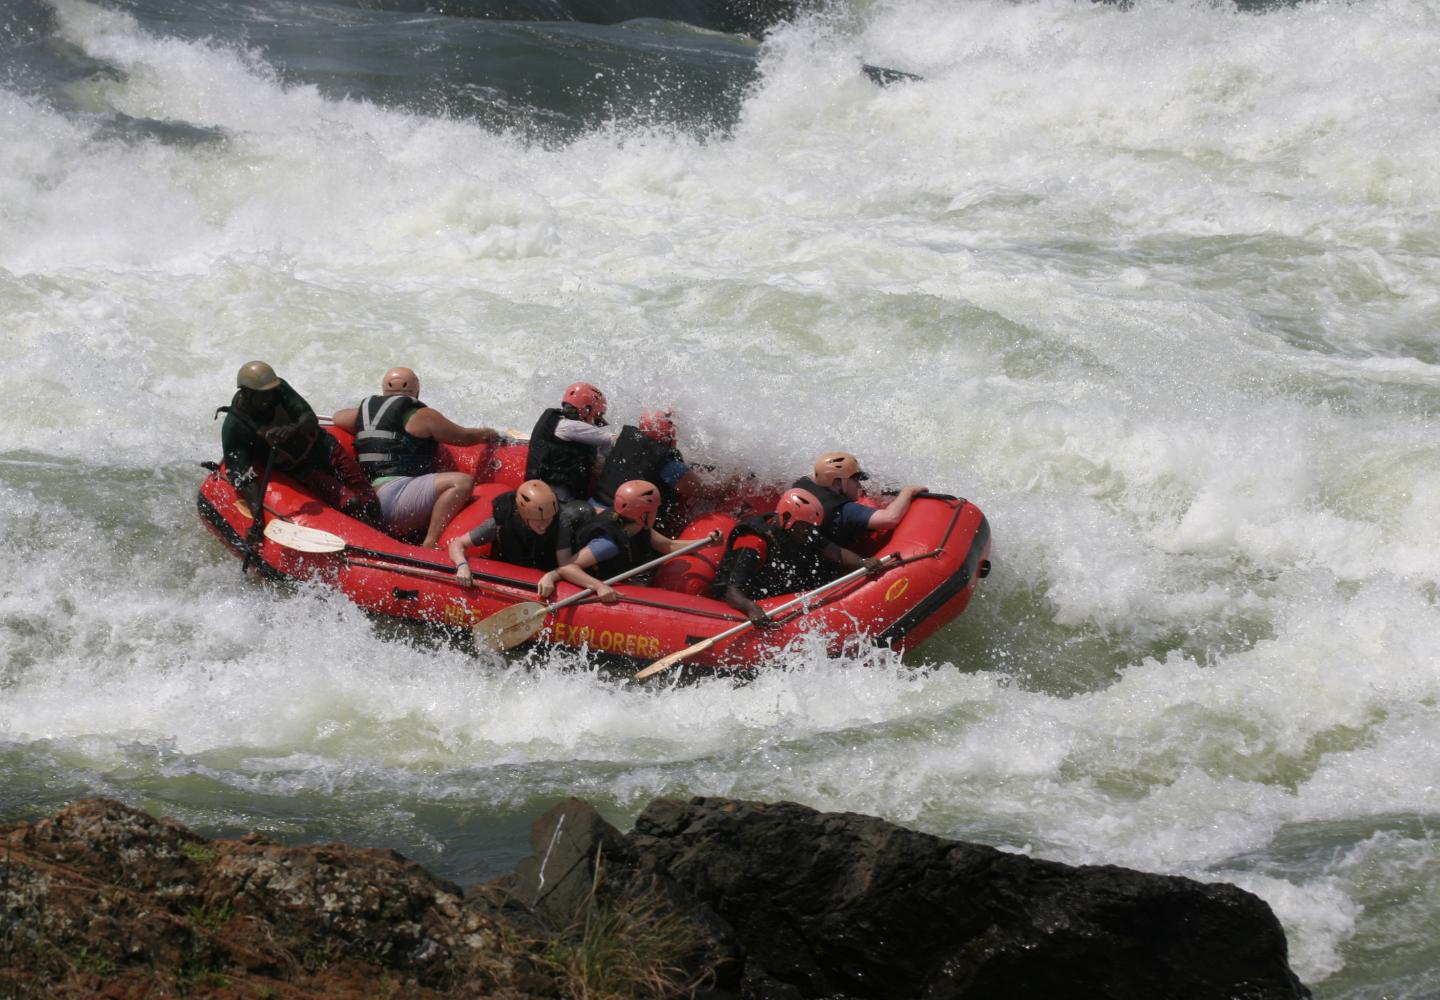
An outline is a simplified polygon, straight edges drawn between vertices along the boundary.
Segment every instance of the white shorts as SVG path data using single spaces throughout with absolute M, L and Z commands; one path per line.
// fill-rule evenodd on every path
M 436 474 L 427 474 L 417 477 L 404 477 L 391 480 L 377 488 L 385 530 L 392 535 L 403 536 L 428 527 L 430 516 L 437 498 Z

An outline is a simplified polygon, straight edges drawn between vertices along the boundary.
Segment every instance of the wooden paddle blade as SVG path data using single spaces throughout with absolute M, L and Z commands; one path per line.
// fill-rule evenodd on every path
M 644 669 L 635 674 L 633 680 L 644 680 L 668 669 L 687 658 L 707 649 L 717 641 L 718 637 L 701 642 L 656 661 Z
M 524 602 L 504 609 L 476 623 L 471 629 L 476 646 L 501 651 L 510 649 L 528 640 L 542 627 L 550 610 L 549 606 L 536 602 Z
M 264 533 L 267 538 L 287 548 L 310 553 L 332 553 L 344 551 L 346 544 L 338 535 L 318 529 L 271 517 L 266 523 Z

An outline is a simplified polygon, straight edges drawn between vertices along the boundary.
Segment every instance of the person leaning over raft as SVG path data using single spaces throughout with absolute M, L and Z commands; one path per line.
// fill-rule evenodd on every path
M 638 479 L 654 483 L 661 490 L 662 502 L 656 523 L 667 524 L 686 500 L 709 495 L 718 495 L 719 491 L 688 464 L 676 446 L 676 427 L 671 410 L 644 412 L 637 425 L 624 425 L 607 458 L 592 495 L 592 503 L 599 507 L 611 507 L 616 490 L 625 482 Z
M 924 486 L 908 485 L 884 508 L 877 509 L 857 502 L 862 494 L 862 482 L 869 478 L 854 455 L 847 452 L 828 452 L 816 460 L 812 476 L 799 478 L 791 487 L 804 490 L 820 501 L 824 511 L 820 532 L 829 540 L 839 545 L 847 544 L 862 531 L 889 531 L 898 525 L 916 495 L 927 492 Z
M 824 519 L 824 508 L 816 497 L 803 489 L 791 488 L 782 495 L 773 513 L 754 515 L 741 520 L 729 535 L 711 593 L 742 612 L 756 625 L 764 628 L 775 624 L 755 602 L 762 598 L 805 590 L 817 584 L 822 559 L 838 565 L 844 572 L 864 567 L 873 573 L 881 567 L 880 559 L 863 556 L 830 542 L 818 530 Z
M 654 484 L 640 479 L 622 484 L 616 491 L 612 509 L 597 512 L 592 520 L 577 534 L 577 543 L 581 548 L 573 560 L 546 574 L 537 588 L 543 596 L 548 596 L 559 579 L 564 579 L 578 587 L 591 588 L 603 603 L 614 603 L 620 597 L 611 587 L 586 571 L 594 569 L 603 577 L 613 577 L 689 543 L 663 536 L 653 528 L 661 503 L 661 493 Z
M 465 554 L 466 548 L 491 542 L 491 557 L 512 564 L 550 571 L 572 559 L 574 537 L 595 515 L 594 509 L 585 501 L 574 501 L 561 505 L 550 487 L 541 480 L 529 480 L 513 491 L 499 495 L 494 499 L 492 516 L 465 535 L 451 539 L 448 548 L 449 557 L 456 566 L 458 581 L 465 587 L 472 583 L 472 572 Z M 541 597 L 554 592 L 553 580 L 547 589 L 541 590 Z
M 227 414 L 221 430 L 226 475 L 256 515 L 247 543 L 257 544 L 261 530 L 262 482 L 257 467 L 281 471 L 313 490 L 322 501 L 363 522 L 380 528 L 382 515 L 378 498 L 361 468 L 330 434 L 323 432 L 310 405 L 264 361 L 250 361 L 240 368 L 237 378 L 237 391 L 230 405 L 216 410 Z
M 424 531 L 422 547 L 435 547 L 447 523 L 468 503 L 474 483 L 471 477 L 458 471 L 436 472 L 439 443 L 463 446 L 495 442 L 499 436 L 494 429 L 462 427 L 419 400 L 420 379 L 410 368 L 396 367 L 387 371 L 381 379 L 381 394 L 364 398 L 358 407 L 339 410 L 333 416 L 334 425 L 354 434 L 357 459 L 377 492 L 386 531 L 399 539 Z
M 590 383 L 576 382 L 566 389 L 559 407 L 547 408 L 537 421 L 530 435 L 525 479 L 539 479 L 549 484 L 562 502 L 589 497 L 591 480 L 599 460 L 607 455 L 616 442 L 616 434 L 602 430 L 607 406 L 604 394 Z

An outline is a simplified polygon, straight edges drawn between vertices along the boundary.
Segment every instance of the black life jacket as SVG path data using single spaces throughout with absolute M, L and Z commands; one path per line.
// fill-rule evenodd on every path
M 435 472 L 438 442 L 434 439 L 416 437 L 405 432 L 404 428 L 407 417 L 415 410 L 425 408 L 425 404 L 408 396 L 396 394 L 388 396 L 370 396 L 360 402 L 356 421 L 355 452 L 361 467 L 372 481 L 384 477 L 413 477 Z
M 804 477 L 794 482 L 791 488 L 803 489 L 815 496 L 822 506 L 824 518 L 820 526 L 820 533 L 830 541 L 843 545 L 854 532 L 842 531 L 840 524 L 840 512 L 846 504 L 852 502 L 841 493 L 827 487 L 821 486 L 808 477 Z
M 606 538 L 620 550 L 617 555 L 600 563 L 590 572 L 603 581 L 653 559 L 658 555 L 652 548 L 650 530 L 641 530 L 632 537 L 625 533 L 625 522 L 611 510 L 599 511 L 590 522 L 579 531 L 575 547 L 577 551 L 598 538 Z
M 671 462 L 682 462 L 683 458 L 678 450 L 647 437 L 635 426 L 627 425 L 622 429 L 615 445 L 609 454 L 592 496 L 607 507 L 613 505 L 616 490 L 626 482 L 633 480 L 645 480 L 657 486 L 662 493 L 662 506 L 656 520 L 661 520 L 676 500 L 676 491 L 661 481 L 661 470 Z
M 722 599 L 728 586 L 733 585 L 752 600 L 782 594 L 795 593 L 810 589 L 824 581 L 823 554 L 828 541 L 818 532 L 811 532 L 800 541 L 781 527 L 774 512 L 743 518 L 730 533 L 712 589 L 712 595 Z M 735 542 L 746 535 L 759 536 L 768 546 L 765 559 L 752 567 L 747 566 L 743 555 L 754 550 L 735 549 Z
M 568 493 L 567 499 L 583 498 L 589 495 L 589 484 L 597 453 L 597 446 L 576 442 L 562 441 L 555 437 L 556 426 L 565 415 L 560 408 L 549 408 L 544 411 L 531 432 L 525 479 L 540 479 L 555 489 Z

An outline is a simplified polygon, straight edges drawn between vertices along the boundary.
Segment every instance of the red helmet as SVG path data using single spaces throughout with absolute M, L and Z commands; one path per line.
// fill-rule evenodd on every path
M 621 518 L 638 522 L 646 529 L 653 527 L 661 502 L 661 494 L 656 486 L 646 480 L 631 480 L 621 485 L 615 492 L 613 509 Z
M 544 533 L 559 510 L 559 504 L 551 486 L 540 480 L 530 480 L 521 484 L 516 491 L 516 511 L 523 522 L 533 530 L 536 524 L 540 525 L 538 533 Z
M 861 481 L 868 479 L 867 474 L 863 472 L 857 458 L 848 452 L 835 451 L 821 456 L 815 462 L 813 479 L 818 485 L 833 489 L 836 483 L 851 478 Z
M 661 411 L 648 411 L 643 413 L 638 424 L 638 428 L 642 435 L 668 447 L 674 447 L 676 440 L 676 428 L 669 409 Z
M 562 405 L 568 405 L 576 411 L 580 420 L 599 426 L 605 426 L 603 416 L 607 407 L 605 396 L 599 389 L 586 382 L 577 382 L 568 387 L 562 398 Z
M 775 508 L 782 529 L 788 530 L 797 523 L 806 523 L 818 527 L 822 524 L 824 517 L 824 510 L 819 500 L 811 493 L 803 489 L 793 488 L 788 490 L 782 495 Z

